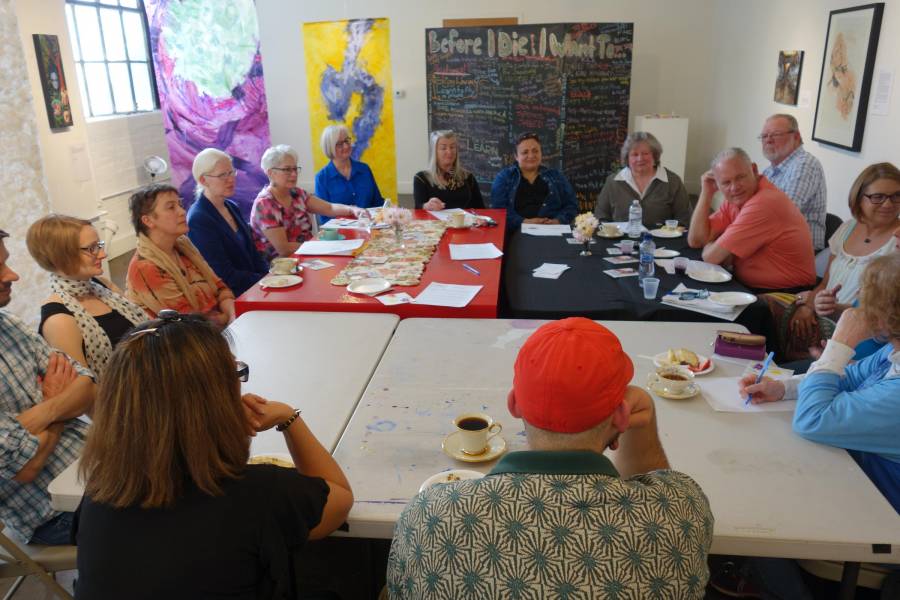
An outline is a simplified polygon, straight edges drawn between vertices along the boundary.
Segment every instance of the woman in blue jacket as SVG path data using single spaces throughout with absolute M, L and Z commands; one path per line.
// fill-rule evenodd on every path
M 493 183 L 491 191 L 491 207 L 507 209 L 507 230 L 517 230 L 523 223 L 551 224 L 571 223 L 577 212 L 577 202 L 573 188 L 562 173 L 554 169 L 542 166 L 542 150 L 540 140 L 535 133 L 526 133 L 519 137 L 516 144 L 516 164 L 506 168 L 499 172 Z
M 237 204 L 228 199 L 234 192 L 236 175 L 230 155 L 217 149 L 207 147 L 195 157 L 192 168 L 192 174 L 197 183 L 196 193 L 197 198 L 188 211 L 187 218 L 190 239 L 213 270 L 238 297 L 268 273 L 268 264 L 256 249 L 249 225 L 242 219 Z

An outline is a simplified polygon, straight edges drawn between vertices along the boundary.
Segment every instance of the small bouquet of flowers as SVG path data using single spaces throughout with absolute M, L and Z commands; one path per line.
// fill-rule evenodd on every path
M 579 254 L 582 256 L 591 256 L 590 245 L 591 239 L 599 225 L 598 219 L 590 211 L 576 216 L 573 226 L 573 238 L 577 241 L 584 244 L 584 250 Z
M 412 213 L 409 209 L 393 206 L 389 206 L 382 209 L 382 221 L 387 224 L 393 226 L 402 226 L 412 222 Z

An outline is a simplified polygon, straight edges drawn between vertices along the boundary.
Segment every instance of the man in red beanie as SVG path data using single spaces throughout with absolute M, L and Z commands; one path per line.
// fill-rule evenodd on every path
M 705 495 L 690 477 L 670 469 L 658 436 L 653 401 L 644 390 L 629 385 L 634 367 L 613 333 L 585 318 L 572 318 L 545 324 L 527 339 L 517 357 L 508 405 L 511 414 L 524 422 L 529 451 L 508 453 L 485 478 L 429 487 L 410 502 L 398 521 L 389 558 L 387 578 L 390 598 L 459 597 L 495 598 L 536 597 L 638 597 L 703 598 L 708 572 L 706 560 L 713 533 L 713 517 Z M 603 452 L 613 449 L 616 466 Z

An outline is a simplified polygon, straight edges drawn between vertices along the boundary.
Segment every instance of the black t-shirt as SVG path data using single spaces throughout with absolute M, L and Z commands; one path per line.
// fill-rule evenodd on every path
M 102 315 L 93 316 L 98 324 L 106 334 L 110 341 L 111 346 L 115 347 L 118 342 L 134 325 L 125 317 L 114 309 L 110 312 Z M 73 317 L 73 313 L 63 304 L 58 302 L 50 302 L 41 306 L 41 313 L 38 333 L 42 335 L 43 326 L 47 319 L 57 314 L 65 314 Z M 91 280 L 106 287 L 103 282 L 95 278 Z M 84 351 L 85 346 L 84 341 L 82 345 Z
M 293 598 L 295 590 L 291 553 L 304 545 L 311 530 L 320 522 L 329 489 L 323 479 L 300 475 L 296 470 L 270 465 L 249 465 L 241 478 L 223 482 L 223 496 L 211 497 L 190 486 L 174 507 L 166 509 L 115 508 L 93 502 L 86 495 L 75 516 L 73 536 L 78 547 L 76 598 L 84 600 L 217 599 Z
M 549 188 L 546 182 L 538 175 L 532 184 L 528 179 L 522 176 L 516 191 L 515 202 L 515 207 L 516 211 L 521 217 L 525 219 L 538 217 L 540 209 L 544 203 L 549 193 Z
M 433 197 L 437 197 L 445 204 L 445 208 L 479 209 L 485 208 L 483 199 L 477 182 L 471 172 L 466 178 L 462 186 L 455 189 L 440 188 L 430 183 L 425 171 L 421 171 L 414 176 L 414 193 L 415 207 L 421 209 L 425 203 Z

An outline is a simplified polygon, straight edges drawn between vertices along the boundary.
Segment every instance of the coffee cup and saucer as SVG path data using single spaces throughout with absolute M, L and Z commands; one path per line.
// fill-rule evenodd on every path
M 274 275 L 292 275 L 303 269 L 299 266 L 297 258 L 285 257 L 277 257 L 272 260 L 270 264 L 270 272 Z
M 456 430 L 445 438 L 442 444 L 442 450 L 449 456 L 457 460 L 474 463 L 491 461 L 502 455 L 506 449 L 506 441 L 499 435 L 502 430 L 502 425 L 493 421 L 491 417 L 483 413 L 464 413 L 453 420 Z
M 600 227 L 597 233 L 598 236 L 609 239 L 615 239 L 623 236 L 623 233 L 616 224 L 612 223 L 603 223 Z
M 686 368 L 678 366 L 664 366 L 656 369 L 654 373 L 648 374 L 647 387 L 654 393 L 664 398 L 675 400 L 691 398 L 699 393 L 700 388 L 694 379 L 694 374 Z

